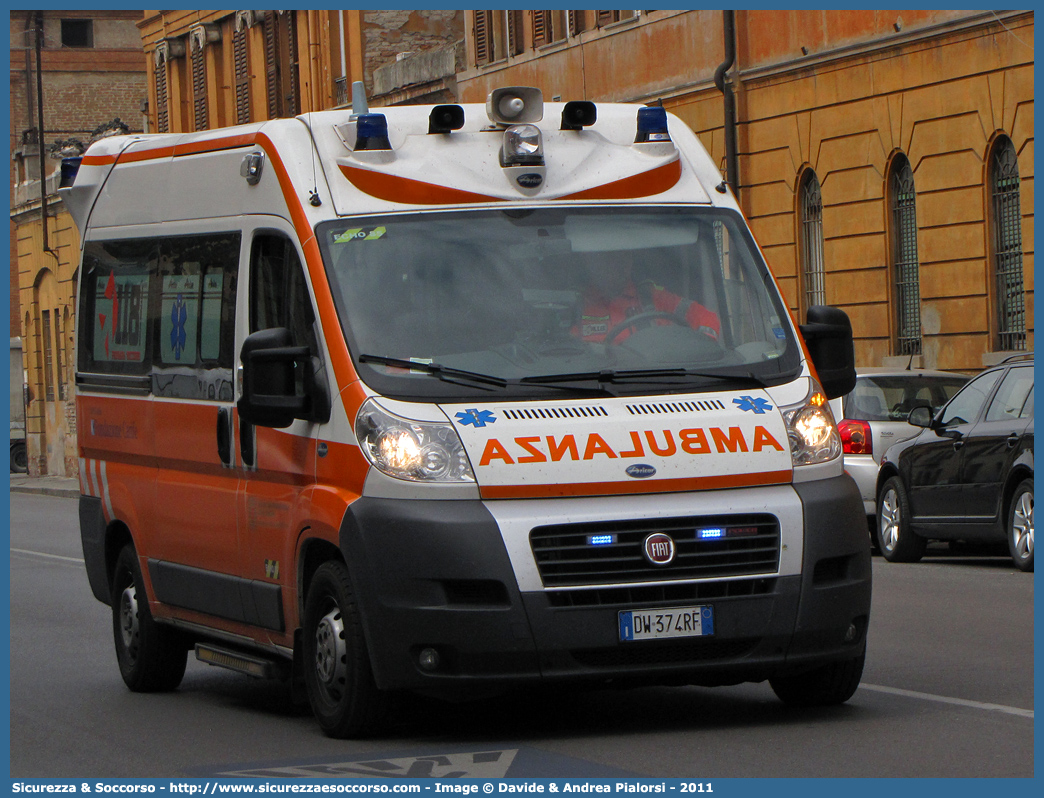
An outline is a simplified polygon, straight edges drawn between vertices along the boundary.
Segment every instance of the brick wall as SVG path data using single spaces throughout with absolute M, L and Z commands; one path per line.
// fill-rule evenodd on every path
M 373 91 L 373 70 L 394 61 L 399 53 L 424 51 L 451 45 L 464 38 L 464 12 L 452 10 L 428 10 L 422 11 L 401 10 L 367 11 L 363 12 L 364 62 L 364 81 L 369 95 Z

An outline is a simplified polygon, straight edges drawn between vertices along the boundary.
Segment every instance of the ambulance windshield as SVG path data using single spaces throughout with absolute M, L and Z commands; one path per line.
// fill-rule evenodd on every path
M 601 392 L 620 395 L 701 390 L 716 381 L 769 385 L 792 379 L 800 365 L 798 347 L 776 289 L 739 216 L 711 209 L 607 207 L 438 212 L 335 221 L 319 225 L 318 235 L 342 325 L 361 378 L 384 395 L 403 398 L 464 399 L 498 391 L 513 399 L 550 391 Z

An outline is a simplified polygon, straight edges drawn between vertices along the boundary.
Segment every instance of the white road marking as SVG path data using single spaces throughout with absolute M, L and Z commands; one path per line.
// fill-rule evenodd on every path
M 518 753 L 518 749 L 503 750 L 358 761 L 294 765 L 223 772 L 216 775 L 231 778 L 381 778 L 474 778 L 493 779 L 504 778 Z
M 82 565 L 85 561 L 81 558 L 76 558 L 33 551 L 14 548 L 10 548 L 10 552 L 25 555 L 76 563 Z
M 859 688 L 868 690 L 941 703 L 955 705 L 984 710 L 1000 712 L 1030 719 L 1034 719 L 1034 711 L 1008 706 L 943 696 L 908 690 L 862 683 Z

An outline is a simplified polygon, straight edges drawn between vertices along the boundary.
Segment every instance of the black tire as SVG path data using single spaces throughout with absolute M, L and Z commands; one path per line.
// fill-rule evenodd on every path
M 900 478 L 892 475 L 884 484 L 878 496 L 875 535 L 878 548 L 885 559 L 891 562 L 918 562 L 924 555 L 928 541 L 912 531 L 910 524 L 909 502 L 905 488 Z
M 1033 480 L 1027 479 L 1019 484 L 1012 497 L 1008 510 L 1006 522 L 1006 535 L 1009 551 L 1017 568 L 1025 572 L 1034 572 L 1034 562 Z
M 366 737 L 379 730 L 387 711 L 388 697 L 376 686 L 348 572 L 342 562 L 330 561 L 317 568 L 309 587 L 305 604 L 303 628 L 303 652 L 305 685 L 310 705 L 324 733 L 333 738 Z
M 789 706 L 802 707 L 813 707 L 839 705 L 847 701 L 854 694 L 860 682 L 865 660 L 865 650 L 858 657 L 826 664 L 794 676 L 776 677 L 769 679 L 769 684 L 779 699 Z
M 10 449 L 10 469 L 11 473 L 27 473 L 27 453 L 26 444 L 22 441 L 11 442 Z
M 136 553 L 132 545 L 128 544 L 121 550 L 115 565 L 111 595 L 114 641 L 121 674 L 128 688 L 135 692 L 166 692 L 176 689 L 184 677 L 187 661 L 187 646 L 177 630 L 156 623 L 151 616 Z

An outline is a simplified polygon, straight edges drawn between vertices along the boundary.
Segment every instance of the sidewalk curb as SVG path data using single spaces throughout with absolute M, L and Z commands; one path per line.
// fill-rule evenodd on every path
M 17 484 L 12 483 L 10 487 L 10 493 L 17 493 L 43 495 L 65 498 L 79 498 L 80 492 L 78 487 L 68 487 L 53 485 Z

